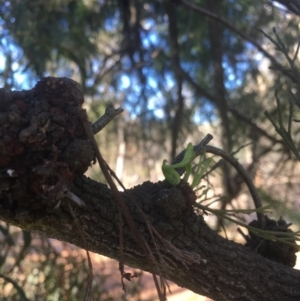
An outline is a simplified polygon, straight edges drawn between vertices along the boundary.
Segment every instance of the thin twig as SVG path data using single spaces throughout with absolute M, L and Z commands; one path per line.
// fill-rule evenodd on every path
M 101 116 L 97 121 L 92 124 L 92 130 L 94 135 L 99 132 L 116 116 L 123 112 L 123 110 L 121 107 L 116 109 L 115 110 L 112 104 L 111 104 L 109 105 L 108 105 L 105 111 L 104 115 Z
M 112 191 L 112 193 L 129 227 L 132 233 L 134 238 L 136 241 L 146 254 L 147 252 L 143 240 L 140 238 L 142 237 L 135 224 L 130 214 L 129 210 L 122 197 L 116 186 L 113 181 L 111 176 L 108 171 L 107 164 L 104 160 L 101 154 L 96 141 L 93 134 L 92 128 L 88 121 L 86 110 L 82 110 L 81 115 L 84 127 L 88 137 L 92 145 L 97 159 L 101 169 Z
M 194 147 L 195 158 L 194 159 L 200 155 L 201 155 L 205 153 L 206 146 L 213 138 L 214 137 L 210 134 L 207 134 L 201 142 L 195 146 Z M 183 158 L 186 150 L 183 150 L 180 154 L 176 156 L 172 163 L 172 164 L 176 164 L 182 161 Z M 179 168 L 175 170 L 181 175 L 184 173 L 185 169 L 183 168 Z
M 142 210 L 136 201 L 115 174 L 113 170 L 110 170 L 110 169 L 109 165 L 108 168 L 113 176 L 121 187 L 123 188 L 125 192 L 133 203 L 134 203 L 138 211 L 144 219 L 146 223 L 149 232 L 156 248 L 158 255 L 163 266 L 164 266 L 164 261 L 159 251 L 157 246 L 156 241 L 154 238 L 154 233 L 156 238 L 158 238 L 168 252 L 173 255 L 173 257 L 180 261 L 188 268 L 184 260 L 187 257 L 183 258 L 182 256 L 179 252 L 177 248 L 170 242 L 163 238 L 151 224 L 147 216 Z M 200 156 L 200 143 L 207 139 L 203 139 L 198 145 L 196 153 Z M 146 242 L 146 247 L 148 248 L 150 256 L 152 257 L 153 255 L 151 250 L 147 244 Z M 157 268 L 161 276 L 161 274 L 160 269 L 158 265 Z M 209 133 L 208 137 L 212 137 Z M 176 158 L 182 154 L 181 152 Z M 154 262 L 156 265 L 156 261 L 154 258 Z M 191 260 L 187 262 L 191 264 Z
M 217 155 L 221 157 L 232 165 L 238 172 L 245 182 L 250 192 L 254 202 L 256 209 L 261 208 L 262 204 L 260 198 L 254 185 L 250 177 L 241 164 L 232 156 L 226 152 L 216 147 L 210 146 L 206 146 L 206 152 L 211 153 Z M 257 212 L 257 217 L 259 222 L 263 225 L 265 224 L 265 218 L 263 213 Z
M 180 0 L 181 4 L 196 12 L 206 16 L 217 21 L 221 23 L 234 32 L 240 36 L 240 37 L 249 42 L 253 45 L 268 58 L 269 58 L 272 63 L 276 67 L 280 67 L 280 65 L 274 57 L 270 54 L 257 42 L 249 36 L 225 19 L 218 15 L 213 13 L 212 12 L 201 7 L 200 6 L 185 0 Z M 282 71 L 285 75 L 292 79 L 295 82 L 297 82 L 297 78 L 287 72 L 283 71 Z
M 156 266 L 159 267 L 152 252 L 147 243 L 144 239 L 133 220 L 128 208 L 121 194 L 118 190 L 110 174 L 112 171 L 103 158 L 98 147 L 95 139 L 93 133 L 92 128 L 88 120 L 86 110 L 81 110 L 81 118 L 87 135 L 91 143 L 97 159 L 101 169 L 110 187 L 115 200 L 116 200 L 118 206 L 118 210 L 121 211 L 132 233 L 135 240 L 142 249 L 145 255 L 150 257 L 153 261 Z M 119 267 L 121 272 L 123 278 L 126 274 L 123 269 L 124 263 L 120 261 Z M 158 291 L 160 301 L 165 301 L 164 292 Z M 120 184 L 121 183 L 119 179 L 114 175 Z M 124 243 L 123 242 L 120 236 L 120 243 Z M 121 259 L 123 258 L 123 254 L 121 254 Z M 120 222 L 120 228 L 121 226 L 121 220 Z M 130 197 L 135 201 L 134 198 Z M 122 247 L 120 250 L 124 249 Z M 122 183 L 122 187 L 124 187 Z
M 243 167 L 233 156 L 222 150 L 216 147 L 206 145 L 213 139 L 212 135 L 208 134 L 198 145 L 194 146 L 195 158 L 200 155 L 204 154 L 206 152 L 211 153 L 217 155 L 221 157 L 232 165 L 238 172 L 241 176 L 245 182 L 250 192 L 254 202 L 256 209 L 261 208 L 262 204 L 260 198 L 254 185 L 250 177 Z M 184 156 L 185 150 L 176 157 L 172 163 L 174 164 L 181 162 Z M 263 213 L 257 212 L 258 221 L 263 225 L 265 224 L 265 218 Z M 177 169 L 177 171 L 181 176 L 184 172 L 184 169 L 180 168 L 182 169 Z
M 89 270 L 88 281 L 87 288 L 85 294 L 84 301 L 89 301 L 91 296 L 92 287 L 93 277 L 93 268 L 90 256 L 88 249 L 87 251 L 88 248 L 84 233 L 79 223 L 71 206 L 69 201 L 67 201 L 68 208 L 71 215 L 72 216 L 79 233 L 82 239 L 85 249 L 87 255 Z
M 112 169 L 107 165 L 107 167 L 110 173 L 115 179 L 120 186 L 124 189 L 124 191 L 132 202 L 134 203 L 138 211 L 143 218 L 146 224 L 157 252 L 157 254 L 163 267 L 165 266 L 164 261 L 159 250 L 157 245 L 156 240 L 154 237 L 153 232 L 155 232 L 156 236 L 157 237 L 162 241 L 163 241 L 162 237 L 158 234 L 151 224 L 148 218 L 144 213 L 136 201 L 123 184 Z M 159 275 L 161 279 L 164 279 L 163 276 L 163 272 L 160 268 L 155 258 L 151 249 L 146 241 L 144 241 L 146 247 L 148 251 L 148 255 L 154 264 L 157 270 L 157 274 Z M 161 300 L 166 300 L 166 298 L 163 298 L 164 294 L 164 293 L 159 290 L 157 292 L 160 299 Z M 162 280 L 163 284 L 164 286 L 166 281 Z M 165 291 L 165 287 L 163 286 L 164 291 Z M 157 289 L 160 286 L 156 286 Z M 167 249 L 169 249 L 168 246 Z

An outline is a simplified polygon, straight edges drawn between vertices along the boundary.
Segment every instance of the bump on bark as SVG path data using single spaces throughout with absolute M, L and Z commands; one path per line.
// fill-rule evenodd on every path
M 54 206 L 53 193 L 55 187 L 58 196 L 60 187 L 66 187 L 70 186 L 75 177 L 84 173 L 94 159 L 94 154 L 90 143 L 87 138 L 79 115 L 84 98 L 79 84 L 69 78 L 59 78 L 47 77 L 38 82 L 32 90 L 17 92 L 0 89 L 0 147 L 1 151 L 0 166 L 0 205 L 10 210 L 12 214 L 19 212 L 25 207 L 39 211 L 44 210 L 48 206 Z

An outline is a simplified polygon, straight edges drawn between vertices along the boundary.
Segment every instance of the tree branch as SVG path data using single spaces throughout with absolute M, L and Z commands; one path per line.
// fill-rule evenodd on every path
M 300 272 L 270 261 L 243 247 L 219 236 L 207 227 L 202 216 L 196 215 L 192 209 L 187 210 L 184 206 L 185 202 L 184 197 L 177 188 L 166 188 L 166 183 L 161 182 L 154 184 L 147 182 L 132 189 L 130 193 L 139 203 L 148 216 L 157 231 L 167 240 L 173 243 L 181 257 L 173 257 L 160 242 L 157 242 L 159 250 L 166 262 L 168 268 L 165 272 L 166 278 L 199 294 L 205 295 L 217 301 L 239 300 L 243 301 L 263 299 L 267 301 L 295 301 L 300 299 L 299 283 L 300 279 Z M 73 192 L 79 196 L 88 206 L 82 209 L 72 205 L 76 217 L 86 234 L 87 250 L 101 254 L 117 260 L 119 256 L 118 210 L 110 190 L 104 185 L 82 176 L 75 179 Z M 5 221 L 27 230 L 42 233 L 48 237 L 54 238 L 74 244 L 80 247 L 86 247 L 77 232 L 77 228 L 67 206 L 63 204 L 58 211 L 48 208 L 46 213 L 38 215 L 29 209 L 20 213 L 14 214 L 0 207 L 0 218 Z M 150 272 L 156 272 L 155 267 L 136 243 L 127 225 L 124 225 L 124 259 L 126 264 Z M 154 253 L 157 253 L 143 220 L 136 212 L 134 205 L 123 194 L 135 222 Z
M 213 13 L 195 4 L 185 0 L 179 0 L 180 3 L 190 9 L 202 15 L 204 15 L 221 23 L 241 37 L 244 40 L 249 42 L 254 46 L 262 53 L 267 57 L 276 68 L 280 68 L 284 74 L 294 82 L 298 82 L 296 78 L 291 74 L 287 72 L 284 71 L 282 67 L 272 55 L 270 54 L 258 43 L 244 32 L 240 30 L 230 22 L 216 14 Z
M 78 84 L 68 78 L 45 78 L 38 83 L 35 88 L 29 91 L 15 92 L 0 90 L 0 147 L 1 151 L 0 164 L 0 219 L 28 231 L 34 231 L 64 241 L 117 260 L 120 253 L 118 208 L 111 191 L 106 185 L 94 181 L 82 175 L 94 159 L 94 153 L 84 131 L 80 116 L 83 95 Z M 266 259 L 247 248 L 223 238 L 207 227 L 202 216 L 196 213 L 191 206 L 187 206 L 187 196 L 181 191 L 165 182 L 152 183 L 146 182 L 129 190 L 130 195 L 134 198 L 147 216 L 147 220 L 162 238 L 154 241 L 144 219 L 126 192 L 120 192 L 136 225 L 151 250 L 166 278 L 199 294 L 205 295 L 217 301 L 233 300 L 300 301 L 300 272 Z M 124 263 L 157 274 L 157 266 L 152 263 L 135 240 L 127 223 L 124 227 Z M 86 205 L 80 208 L 75 202 L 68 202 L 64 193 L 66 187 Z M 83 231 L 85 242 L 78 232 L 78 225 Z

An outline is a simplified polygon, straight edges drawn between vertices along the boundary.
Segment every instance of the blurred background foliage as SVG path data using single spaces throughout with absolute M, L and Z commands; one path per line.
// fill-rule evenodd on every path
M 273 212 L 276 219 L 282 215 L 299 228 L 300 167 L 297 159 L 264 113 L 267 109 L 270 117 L 278 121 L 278 113 L 275 98 L 275 89 L 279 93 L 283 124 L 289 124 L 289 106 L 299 95 L 299 77 L 291 68 L 284 54 L 278 50 L 266 35 L 274 38 L 274 26 L 291 57 L 295 54 L 299 39 L 300 3 L 295 0 L 291 6 L 290 1 L 252 0 L 163 0 L 159 1 L 133 0 L 14 0 L 10 1 L 0 0 L 0 85 L 7 89 L 30 89 L 43 76 L 67 76 L 81 83 L 85 96 L 85 106 L 92 122 L 102 115 L 108 103 L 123 107 L 126 111 L 110 123 L 97 137 L 101 151 L 107 161 L 126 186 L 130 187 L 146 180 L 156 181 L 162 179 L 161 166 L 163 159 L 171 160 L 191 141 L 197 144 L 208 132 L 214 135 L 213 144 L 229 152 L 239 150 L 235 155 L 249 173 L 259 190 L 265 204 L 277 204 Z M 7 290 L 6 300 L 82 300 L 87 272 L 85 259 L 79 251 L 65 245 L 58 249 L 68 251 L 68 257 L 56 250 L 48 239 L 36 237 L 1 223 L 0 234 L 1 251 L 0 266 L 0 285 Z M 238 174 L 223 163 L 206 181 L 210 192 L 204 197 L 218 209 L 242 209 L 253 208 L 253 203 Z M 101 269 L 95 273 L 93 300 L 113 300 L 104 284 L 108 276 Z M 210 226 L 225 233 L 234 239 L 241 239 L 234 226 L 210 216 L 205 217 Z M 298 150 L 300 142 L 300 128 L 296 122 L 300 117 L 299 108 L 292 111 L 291 135 Z M 88 171 L 88 175 L 98 180 L 104 180 L 97 166 Z M 139 300 L 141 286 L 132 291 L 131 300 Z M 295 66 L 299 68 L 299 57 L 295 57 Z M 251 217 L 243 216 L 244 221 L 249 221 Z M 120 293 L 119 299 L 127 297 Z

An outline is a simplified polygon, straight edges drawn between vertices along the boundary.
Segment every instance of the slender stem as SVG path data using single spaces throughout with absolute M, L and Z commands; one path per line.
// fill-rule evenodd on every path
M 260 198 L 254 185 L 249 175 L 240 163 L 232 156 L 226 152 L 216 147 L 210 146 L 206 146 L 206 151 L 207 153 L 211 153 L 217 155 L 221 157 L 232 165 L 238 172 L 241 176 L 245 182 L 250 192 L 254 202 L 256 209 L 261 208 L 262 204 Z M 265 218 L 263 213 L 257 212 L 257 216 L 258 220 L 262 226 L 265 225 Z

